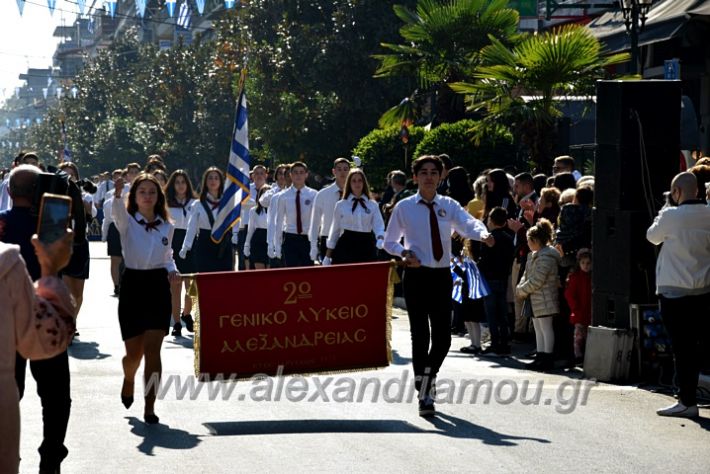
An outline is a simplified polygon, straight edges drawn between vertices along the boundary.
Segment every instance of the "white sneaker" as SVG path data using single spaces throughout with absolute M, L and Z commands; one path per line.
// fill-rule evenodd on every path
M 692 406 L 688 407 L 679 402 L 678 403 L 662 409 L 657 410 L 657 414 L 661 416 L 691 418 L 698 417 L 699 413 L 697 405 Z

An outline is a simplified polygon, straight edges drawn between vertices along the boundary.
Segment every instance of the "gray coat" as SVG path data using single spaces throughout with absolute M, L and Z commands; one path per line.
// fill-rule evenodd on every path
M 534 317 L 550 316 L 559 313 L 559 279 L 558 266 L 561 258 L 557 250 L 547 245 L 538 251 L 529 254 L 524 274 L 516 289 L 516 296 L 521 299 L 530 298 Z

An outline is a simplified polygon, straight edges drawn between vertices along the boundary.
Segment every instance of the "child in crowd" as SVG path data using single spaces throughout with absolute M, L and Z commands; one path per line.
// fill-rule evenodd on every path
M 495 239 L 495 243 L 492 247 L 482 246 L 478 266 L 490 289 L 490 293 L 485 299 L 486 316 L 491 334 L 491 345 L 481 354 L 488 355 L 509 355 L 511 352 L 509 344 L 509 333 L 507 293 L 509 276 L 510 277 L 515 250 L 511 233 L 507 227 L 508 211 L 502 207 L 495 207 L 490 210 L 487 221 L 488 229 Z
M 463 322 L 471 341 L 470 345 L 462 347 L 460 351 L 464 353 L 476 355 L 481 354 L 482 324 L 485 320 L 484 298 L 491 292 L 487 284 L 471 256 L 467 255 L 470 250 L 464 250 L 460 256 L 453 257 L 451 261 L 451 267 L 453 282 L 452 300 L 455 314 L 459 320 Z M 467 245 L 470 249 L 471 240 L 467 240 Z
M 529 303 L 532 310 L 533 322 L 536 338 L 537 352 L 536 359 L 528 367 L 534 370 L 550 370 L 554 367 L 553 353 L 554 343 L 553 318 L 559 314 L 559 280 L 558 267 L 560 259 L 560 255 L 551 245 L 553 234 L 552 224 L 546 218 L 541 218 L 536 225 L 530 228 L 527 233 L 528 245 L 531 250 L 523 277 L 516 288 L 516 296 L 521 299 L 530 298 Z
M 585 248 L 579 250 L 577 254 L 577 268 L 569 275 L 565 292 L 565 298 L 571 310 L 570 319 L 570 323 L 574 325 L 574 348 L 575 362 L 579 364 L 583 359 L 588 327 L 591 323 L 591 309 L 592 287 L 591 277 L 592 263 L 592 257 L 591 250 Z

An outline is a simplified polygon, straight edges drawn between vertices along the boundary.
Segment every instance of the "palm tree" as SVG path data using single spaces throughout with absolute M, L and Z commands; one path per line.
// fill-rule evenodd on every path
M 465 80 L 478 64 L 480 50 L 491 43 L 491 38 L 496 38 L 503 44 L 512 44 L 518 37 L 517 30 L 519 19 L 517 11 L 507 8 L 508 0 L 418 0 L 415 12 L 403 5 L 394 5 L 394 12 L 404 23 L 399 32 L 404 42 L 400 44 L 382 43 L 382 47 L 390 52 L 372 56 L 380 62 L 374 77 L 407 76 L 417 80 L 420 90 L 430 93 L 432 89 L 437 92 L 435 108 L 436 123 L 460 120 L 465 112 L 463 101 L 448 88 L 448 84 Z M 388 111 L 393 120 L 402 115 L 396 107 Z M 399 123 L 381 123 L 381 125 L 393 125 Z
M 556 97 L 565 96 L 581 96 L 594 94 L 594 81 L 608 75 L 605 68 L 630 60 L 629 53 L 607 54 L 600 43 L 587 28 L 577 25 L 566 25 L 557 29 L 528 37 L 511 48 L 491 36 L 491 44 L 481 51 L 481 65 L 473 75 L 475 82 L 450 84 L 456 92 L 466 95 L 470 103 L 469 109 L 484 112 L 486 117 L 480 122 L 479 134 L 486 134 L 491 128 L 510 127 L 513 132 L 529 149 L 531 160 L 542 173 L 549 169 L 555 137 L 555 119 L 561 115 Z

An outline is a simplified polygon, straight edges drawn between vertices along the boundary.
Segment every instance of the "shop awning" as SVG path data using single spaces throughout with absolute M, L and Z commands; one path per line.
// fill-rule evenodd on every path
M 661 0 L 654 3 L 648 13 L 644 31 L 639 34 L 639 45 L 643 46 L 671 39 L 679 35 L 687 22 L 690 18 L 690 14 L 697 10 L 710 9 L 710 0 Z M 603 42 L 609 51 L 617 52 L 630 49 L 630 40 L 625 27 L 622 11 L 614 11 L 605 13 L 588 24 L 594 36 Z

